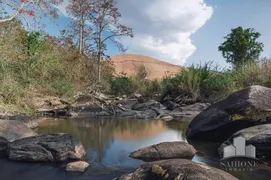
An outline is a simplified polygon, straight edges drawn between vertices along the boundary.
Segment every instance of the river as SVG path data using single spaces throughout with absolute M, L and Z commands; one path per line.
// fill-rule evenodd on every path
M 83 174 L 73 174 L 65 172 L 65 164 L 23 163 L 13 162 L 6 160 L 0 160 L 0 180 L 83 180 L 87 179 L 96 180 L 111 180 L 122 175 L 130 172 L 143 162 L 142 161 L 129 158 L 129 153 L 142 147 L 166 141 L 187 141 L 185 137 L 185 131 L 188 124 L 185 122 L 166 122 L 157 120 L 149 121 L 129 119 L 114 119 L 110 118 L 106 119 L 55 119 L 43 118 L 39 120 L 39 127 L 38 132 L 43 134 L 52 133 L 70 133 L 80 139 L 87 152 L 87 156 L 85 160 L 90 163 L 92 167 L 88 171 Z M 219 159 L 216 150 L 219 145 L 218 143 L 193 141 L 194 142 L 188 142 L 201 152 L 193 158 L 193 161 L 219 168 Z M 271 170 L 259 170 L 251 172 L 229 172 L 242 180 L 263 180 L 271 178 Z

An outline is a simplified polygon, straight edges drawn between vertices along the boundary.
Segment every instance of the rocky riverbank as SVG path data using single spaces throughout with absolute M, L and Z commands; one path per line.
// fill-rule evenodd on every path
M 271 117 L 271 89 L 260 86 L 252 86 L 247 88 L 233 93 L 223 100 L 214 104 L 200 103 L 187 98 L 182 92 L 177 96 L 175 91 L 174 97 L 170 93 L 159 101 L 137 95 L 130 97 L 111 97 L 100 94 L 84 96 L 79 96 L 73 104 L 65 103 L 57 105 L 50 101 L 50 107 L 37 110 L 39 115 L 47 116 L 76 118 L 106 116 L 129 117 L 140 119 L 162 119 L 165 121 L 173 120 L 186 121 L 190 122 L 189 127 L 186 133 L 188 140 L 198 139 L 205 141 L 211 141 L 215 140 L 221 143 L 226 140 L 218 149 L 219 156 L 223 157 L 223 148 L 232 143 L 233 137 L 242 136 L 246 139 L 247 143 L 256 147 L 257 151 L 257 158 L 264 160 L 270 158 L 270 129 L 269 125 Z M 6 112 L 1 112 L 0 121 L 0 148 L 1 154 L 11 160 L 20 161 L 45 161 L 52 162 L 76 160 L 82 160 L 86 153 L 80 141 L 71 135 L 67 134 L 60 134 L 38 135 L 35 131 L 31 130 L 38 126 L 35 118 L 20 114 L 13 114 Z M 133 173 L 121 177 L 120 179 L 165 179 L 169 177 L 172 179 L 188 179 L 203 178 L 224 180 L 225 179 L 237 179 L 227 173 L 220 170 L 193 162 L 191 160 L 198 150 L 191 145 L 183 142 L 164 142 L 162 143 L 143 148 L 131 153 L 130 157 L 140 159 L 147 162 L 136 169 Z M 67 165 L 67 170 L 83 172 L 89 165 L 83 162 L 79 162 Z M 194 171 L 194 176 L 190 172 Z
M 43 108 L 38 108 L 38 114 L 44 116 L 63 117 L 107 117 L 111 116 L 122 117 L 129 117 L 139 119 L 162 119 L 166 121 L 173 120 L 185 121 L 189 121 L 198 114 L 205 109 L 211 105 L 208 103 L 201 103 L 196 101 L 188 100 L 189 95 L 186 94 L 181 90 L 177 88 L 173 91 L 169 91 L 164 94 L 161 99 L 147 97 L 143 97 L 138 94 L 128 97 L 127 96 L 121 97 L 108 96 L 100 93 L 92 95 L 81 95 L 77 97 L 75 101 L 71 104 L 64 103 L 60 104 L 60 100 L 56 101 L 58 103 L 50 102 L 51 106 Z M 181 98 L 184 101 L 180 101 Z

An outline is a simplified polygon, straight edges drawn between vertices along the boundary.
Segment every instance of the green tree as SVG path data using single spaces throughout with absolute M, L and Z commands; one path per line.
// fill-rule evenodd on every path
M 232 64 L 234 68 L 239 67 L 243 64 L 250 61 L 254 61 L 259 58 L 260 54 L 263 50 L 264 45 L 263 44 L 263 43 L 257 41 L 261 34 L 253 29 L 252 28 L 244 29 L 242 27 L 238 27 L 230 31 L 232 32 L 225 37 L 224 36 L 225 41 L 218 47 L 218 50 L 222 52 L 223 57 L 225 58 L 227 62 Z

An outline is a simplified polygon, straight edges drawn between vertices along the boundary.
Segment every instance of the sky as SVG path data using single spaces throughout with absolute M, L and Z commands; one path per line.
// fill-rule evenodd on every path
M 271 0 L 118 0 L 118 7 L 122 16 L 120 22 L 128 26 L 133 28 L 135 38 L 124 37 L 121 41 L 128 49 L 125 53 L 141 54 L 156 58 L 160 60 L 175 64 L 188 66 L 192 64 L 198 64 L 212 61 L 215 64 L 222 68 L 229 66 L 223 58 L 218 50 L 218 46 L 223 42 L 223 38 L 229 33 L 231 29 L 240 26 L 247 28 L 253 28 L 262 34 L 259 39 L 265 46 L 261 57 L 271 57 L 271 24 L 270 20 L 271 14 Z M 66 28 L 69 24 L 70 20 L 65 11 L 65 7 L 68 3 L 68 0 L 64 0 L 64 4 L 58 7 L 61 16 L 53 23 L 47 19 L 42 21 L 46 21 L 46 31 L 53 35 L 59 35 L 59 30 Z M 107 53 L 112 56 L 119 54 L 118 49 L 109 43 Z

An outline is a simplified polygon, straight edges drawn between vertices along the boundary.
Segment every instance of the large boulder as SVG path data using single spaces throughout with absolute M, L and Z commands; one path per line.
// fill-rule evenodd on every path
M 12 141 L 23 138 L 37 135 L 37 133 L 32 130 L 25 125 L 22 121 L 16 120 L 0 120 L 0 137 L 4 137 L 5 138 L 9 141 L 11 142 Z
M 242 129 L 259 124 L 270 122 L 271 118 L 271 89 L 256 85 L 241 90 L 233 93 L 227 97 L 227 98 L 212 105 L 208 108 L 195 117 L 189 125 L 188 129 L 186 133 L 188 138 L 199 139 L 208 139 L 223 140 L 227 139 L 230 135 L 239 130 Z
M 165 160 L 146 163 L 138 167 L 133 173 L 126 175 L 120 177 L 120 180 L 158 180 L 156 179 L 165 180 L 220 180 L 239 180 L 228 173 L 218 169 L 209 167 L 205 165 L 199 164 L 189 160 L 181 159 L 173 159 L 171 160 Z
M 256 156 L 259 158 L 264 158 L 271 159 L 271 124 L 263 124 L 265 125 L 261 125 L 255 126 L 241 130 L 235 133 L 226 141 L 218 148 L 218 152 L 221 157 L 223 157 L 223 151 L 224 147 L 225 147 L 232 144 L 233 140 L 233 138 L 241 136 L 246 139 L 246 145 L 253 145 L 256 149 Z
M 192 159 L 196 153 L 196 151 L 193 146 L 192 146 L 185 142 L 179 142 L 175 141 L 177 142 L 165 142 L 150 146 L 142 148 L 130 154 L 130 157 L 143 160 L 144 161 L 153 161 L 167 159 L 173 159 L 177 158 L 188 159 Z
M 86 153 L 83 146 L 79 140 L 71 135 L 67 134 L 51 134 L 49 135 L 41 135 L 20 139 L 13 142 L 9 143 L 7 151 L 8 158 L 11 160 L 22 161 L 37 161 L 46 162 L 44 161 L 54 162 L 70 160 L 79 160 L 86 155 Z

